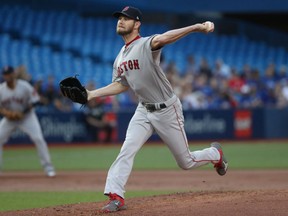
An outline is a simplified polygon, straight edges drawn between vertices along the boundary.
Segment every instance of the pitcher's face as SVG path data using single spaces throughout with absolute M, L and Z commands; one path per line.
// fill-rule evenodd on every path
M 134 20 L 125 16 L 119 16 L 117 24 L 117 26 L 116 30 L 117 34 L 121 35 L 122 36 L 127 35 L 132 33 L 135 28 L 135 25 L 137 21 Z

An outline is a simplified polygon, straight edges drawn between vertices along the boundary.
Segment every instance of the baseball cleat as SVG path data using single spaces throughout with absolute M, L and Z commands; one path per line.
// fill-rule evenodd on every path
M 48 177 L 55 177 L 56 175 L 56 173 L 54 167 L 51 165 L 49 165 L 44 168 L 47 178 Z
M 110 193 L 109 195 L 109 199 L 110 199 L 108 204 L 102 208 L 102 211 L 106 213 L 119 211 L 121 210 L 125 210 L 126 208 L 124 201 L 124 199 L 116 194 L 117 193 Z
M 56 172 L 53 170 L 49 170 L 51 171 L 47 171 L 46 174 L 47 177 L 55 177 L 56 176 Z
M 211 147 L 213 147 L 217 149 L 219 151 L 220 155 L 220 159 L 218 163 L 214 164 L 214 167 L 219 175 L 221 176 L 225 175 L 228 169 L 228 162 L 226 158 L 224 156 L 221 145 L 219 143 L 215 142 L 211 144 Z

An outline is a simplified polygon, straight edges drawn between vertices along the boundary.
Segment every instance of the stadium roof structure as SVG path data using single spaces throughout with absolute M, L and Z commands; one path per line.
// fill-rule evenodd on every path
M 130 0 L 104 0 L 106 1 L 100 0 L 1 0 L 1 3 L 15 3 L 28 4 L 40 6 L 60 7 L 62 8 L 75 9 L 83 11 L 97 12 L 104 13 L 110 12 L 114 10 L 118 10 L 123 7 L 129 5 L 141 8 L 142 11 L 155 11 L 174 14 L 186 14 L 198 12 L 224 12 L 228 13 L 243 12 L 247 13 L 268 12 L 288 12 L 288 5 L 287 0 L 233 0 L 235 1 L 227 0 L 176 0 L 178 1 L 170 0 L 165 0 L 165 4 L 157 2 L 154 0 L 144 0 L 140 1 Z

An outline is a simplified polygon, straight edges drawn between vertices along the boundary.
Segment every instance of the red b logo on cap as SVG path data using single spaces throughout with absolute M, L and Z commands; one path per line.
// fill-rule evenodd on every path
M 129 8 L 129 6 L 127 6 L 121 11 L 127 11 Z

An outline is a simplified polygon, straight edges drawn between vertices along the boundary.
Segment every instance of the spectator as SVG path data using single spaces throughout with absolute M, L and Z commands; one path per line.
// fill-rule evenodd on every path
M 240 72 L 240 75 L 244 81 L 245 80 L 250 79 L 251 74 L 252 70 L 249 64 L 245 64 Z
M 280 81 L 284 81 L 288 80 L 287 67 L 284 65 L 282 65 L 279 70 L 279 79 Z
M 239 76 L 235 68 L 232 68 L 231 71 L 231 76 L 228 81 L 228 85 L 230 90 L 235 94 L 239 94 L 241 90 L 241 89 L 245 83 L 243 79 Z
M 209 80 L 210 80 L 213 74 L 212 75 L 212 71 L 208 63 L 207 59 L 203 58 L 202 58 L 200 63 L 199 70 L 199 74 L 201 75 L 205 75 L 208 79 Z
M 198 72 L 197 66 L 193 55 L 188 55 L 186 61 L 185 69 L 184 70 L 184 74 L 189 74 L 196 75 Z
M 239 98 L 239 102 L 238 107 L 245 108 L 252 108 L 261 107 L 263 104 L 262 98 L 258 91 L 257 90 L 256 86 L 243 85 L 241 89 L 241 94 Z
M 113 139 L 113 132 L 116 126 L 115 116 L 110 114 L 113 114 L 109 112 L 107 112 L 107 109 L 114 110 L 114 109 L 118 109 L 118 105 L 116 102 L 115 97 L 104 97 L 102 98 L 96 98 L 92 100 L 88 101 L 88 102 L 84 110 L 86 124 L 89 132 L 92 134 L 92 139 L 94 142 L 103 141 L 108 143 L 112 141 Z M 89 82 L 86 87 L 86 89 L 90 90 L 96 88 L 96 86 L 93 82 Z M 104 139 L 100 137 L 102 136 L 100 135 L 104 135 Z
M 112 122 L 108 120 L 106 114 L 104 106 L 105 105 L 104 100 L 103 98 L 96 98 L 88 102 L 84 112 L 85 116 L 85 120 L 87 124 L 88 130 L 93 136 L 93 141 L 97 142 L 101 139 L 100 138 L 99 136 L 102 131 L 105 135 L 104 142 L 111 142 L 112 140 L 112 133 L 115 126 L 115 122 L 113 120 Z
M 217 95 L 212 102 L 210 106 L 210 108 L 227 109 L 235 108 L 237 105 L 236 101 L 234 99 L 229 93 L 228 91 L 223 91 L 220 90 Z
M 40 107 L 41 110 L 49 110 L 49 106 L 48 108 L 49 103 L 48 99 L 45 96 L 43 90 L 43 80 L 41 79 L 37 80 L 36 80 L 33 85 L 34 88 L 37 92 L 39 96 L 39 100 L 40 102 L 43 106 Z
M 50 107 L 54 107 L 52 108 L 62 112 L 70 112 L 74 110 L 74 105 L 72 101 L 65 97 L 64 98 L 60 90 L 59 89 L 56 95 L 52 94 L 50 95 L 54 97 L 49 98 L 53 100 L 53 101 Z M 52 93 L 51 91 L 50 93 Z
M 54 103 L 54 100 L 57 95 L 58 95 L 58 89 L 57 87 L 56 89 L 54 76 L 50 75 L 49 75 L 47 79 L 47 83 L 43 82 L 43 96 L 47 99 L 48 105 L 52 105 L 53 107 Z
M 168 64 L 167 69 L 167 70 L 165 71 L 167 78 L 171 84 L 177 96 L 181 95 L 181 90 L 182 92 L 181 85 L 182 79 L 181 79 L 179 70 L 175 62 L 172 61 Z
M 125 109 L 125 110 L 129 109 L 133 109 L 134 110 L 137 106 L 138 101 L 134 93 L 130 90 L 128 90 L 128 91 L 116 96 L 116 98 L 121 108 L 121 109 Z
M 268 89 L 274 89 L 277 81 L 278 81 L 278 77 L 276 72 L 275 65 L 272 63 L 266 68 L 265 73 L 262 79 L 262 83 L 263 83 L 265 88 Z
M 279 108 L 284 108 L 288 106 L 288 81 L 281 81 L 281 83 L 278 83 L 276 86 L 275 91 L 275 95 L 277 99 L 276 100 L 277 102 L 276 107 Z
M 19 67 L 15 68 L 16 78 L 19 79 L 25 80 L 30 83 L 32 82 L 31 75 L 29 74 L 25 65 L 20 65 Z
M 226 64 L 222 61 L 224 60 L 218 59 L 215 63 L 215 67 L 213 73 L 214 76 L 224 78 L 230 78 L 231 74 L 230 67 Z
M 168 63 L 167 62 L 164 54 L 162 54 L 160 58 L 160 67 L 164 70 L 162 71 L 166 71 L 168 66 Z
M 255 88 L 259 91 L 263 86 L 261 79 L 261 77 L 260 73 L 258 69 L 251 69 L 251 71 L 250 69 L 248 74 L 247 72 L 247 76 L 243 77 L 244 82 L 249 86 L 255 86 Z
M 205 98 L 205 94 L 202 92 L 194 89 L 193 85 L 190 83 L 188 82 L 187 81 L 183 87 L 183 92 L 180 98 L 182 103 L 183 110 L 196 109 L 203 109 L 207 108 L 207 102 Z

